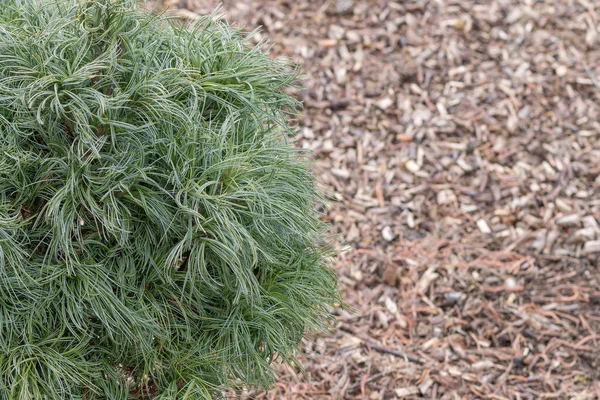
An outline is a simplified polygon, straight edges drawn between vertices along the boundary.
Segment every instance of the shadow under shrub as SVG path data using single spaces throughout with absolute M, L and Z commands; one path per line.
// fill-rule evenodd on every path
M 0 4 L 0 399 L 209 399 L 226 387 L 268 385 L 274 379 L 270 364 L 277 356 L 294 363 L 293 351 L 307 331 L 324 328 L 329 320 L 328 307 L 338 300 L 335 276 L 326 264 L 331 253 L 323 238 L 323 227 L 313 206 L 320 199 L 302 155 L 285 140 L 290 131 L 286 113 L 298 104 L 282 90 L 297 78 L 286 62 L 269 59 L 261 48 L 252 48 L 241 33 L 208 18 L 187 29 L 138 11 L 131 0 L 52 1 L 10 0 Z

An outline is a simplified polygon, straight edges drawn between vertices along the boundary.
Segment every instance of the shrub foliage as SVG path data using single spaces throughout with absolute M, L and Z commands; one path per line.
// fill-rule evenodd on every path
M 212 399 L 222 388 L 270 384 L 273 378 L 271 363 L 278 357 L 294 363 L 294 349 L 307 331 L 323 328 L 329 319 L 328 309 L 337 299 L 335 277 L 327 265 L 330 250 L 323 240 L 323 226 L 313 204 L 320 199 L 303 156 L 287 140 L 289 114 L 298 104 L 282 90 L 297 78 L 288 63 L 268 58 L 262 46 L 252 48 L 243 34 L 210 17 L 186 28 L 137 10 L 133 0 L 4 0 L 0 5 L 0 399 Z

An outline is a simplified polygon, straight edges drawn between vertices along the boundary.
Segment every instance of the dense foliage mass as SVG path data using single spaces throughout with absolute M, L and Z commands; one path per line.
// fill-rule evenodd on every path
M 186 29 L 138 11 L 133 0 L 4 0 L 0 5 L 0 399 L 202 399 L 215 397 L 222 388 L 269 384 L 274 379 L 270 365 L 276 356 L 293 363 L 293 350 L 308 330 L 321 328 L 328 322 L 328 307 L 337 300 L 335 276 L 326 266 L 329 247 L 323 244 L 323 227 L 313 206 L 318 197 L 302 156 L 284 139 L 290 132 L 286 113 L 298 105 L 282 90 L 296 79 L 287 63 L 268 58 L 261 48 L 252 48 L 241 33 L 208 18 Z

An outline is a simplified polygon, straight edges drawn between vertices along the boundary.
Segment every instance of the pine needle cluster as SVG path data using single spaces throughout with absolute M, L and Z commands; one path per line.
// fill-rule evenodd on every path
M 320 199 L 304 156 L 289 143 L 289 115 L 299 104 L 282 90 L 295 82 L 296 74 L 287 62 L 269 58 L 263 46 L 251 47 L 245 34 L 208 17 L 186 28 L 137 10 L 134 0 L 4 0 L 0 5 L 0 399 L 15 400 L 113 399 L 212 399 L 224 388 L 271 384 L 273 380 L 272 362 L 277 358 L 294 363 L 294 350 L 308 331 L 323 328 L 329 321 L 328 309 L 338 298 L 334 273 L 326 266 L 331 251 L 323 239 L 323 226 L 313 204 Z

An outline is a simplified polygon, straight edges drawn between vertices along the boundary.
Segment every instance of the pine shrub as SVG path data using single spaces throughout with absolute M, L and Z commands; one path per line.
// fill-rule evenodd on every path
M 294 351 L 307 332 L 324 328 L 330 320 L 329 307 L 338 301 L 335 276 L 327 265 L 332 251 L 324 239 L 324 227 L 314 206 L 320 198 L 304 155 L 289 142 L 290 116 L 299 105 L 284 90 L 298 78 L 289 63 L 267 57 L 264 46 L 251 47 L 246 35 L 209 17 L 187 28 L 137 10 L 134 0 L 5 0 L 0 3 L 0 399 L 16 400 L 101 399 L 212 399 L 225 388 L 264 386 L 274 381 L 273 360 L 295 363 Z

